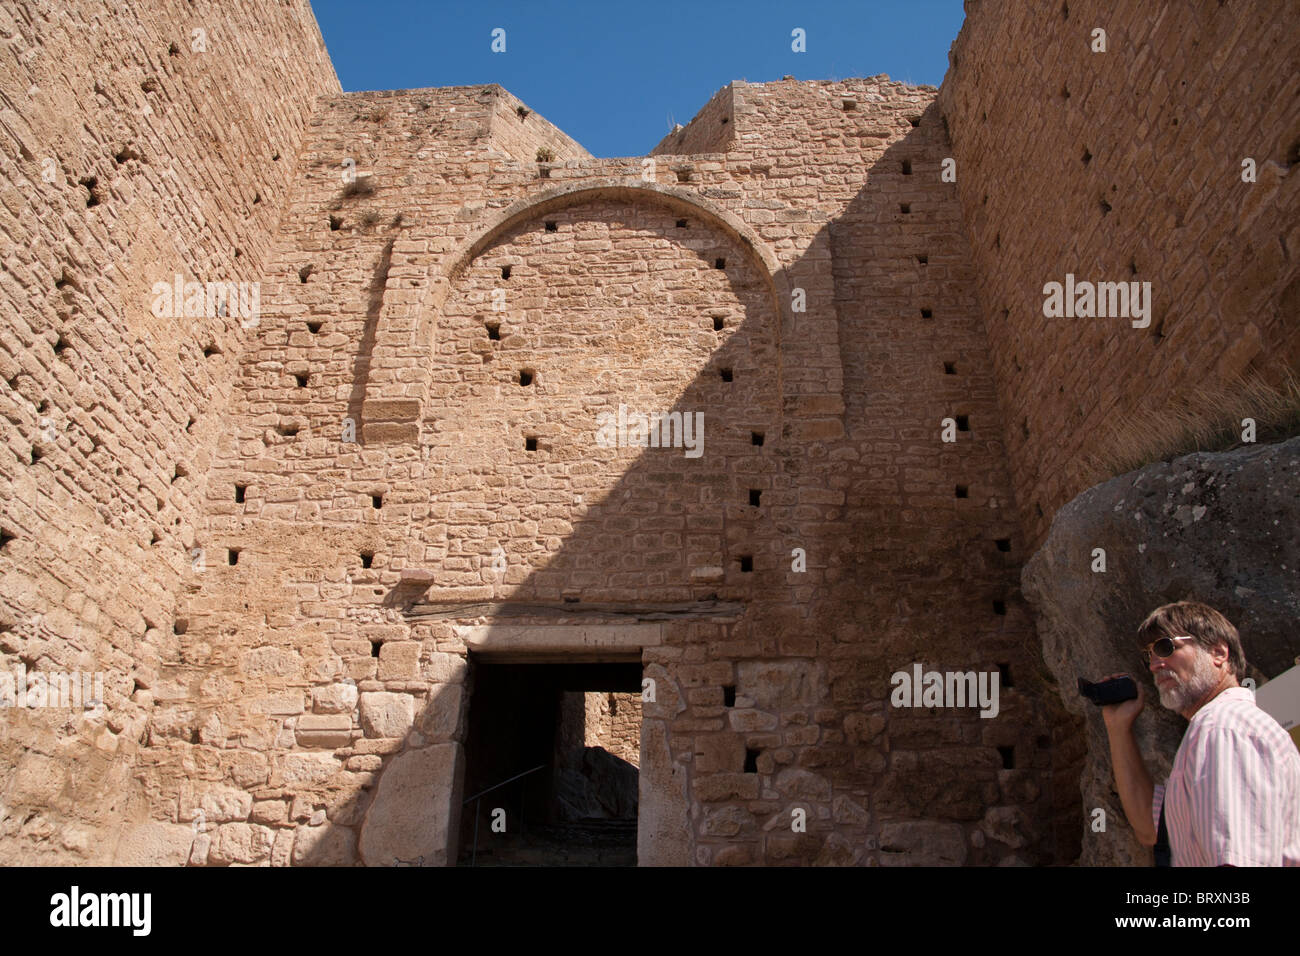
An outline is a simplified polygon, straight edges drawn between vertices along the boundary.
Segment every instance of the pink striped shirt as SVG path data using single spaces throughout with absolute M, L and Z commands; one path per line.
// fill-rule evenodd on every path
M 1154 787 L 1153 820 L 1157 826 L 1163 802 L 1174 866 L 1300 866 L 1300 752 L 1287 732 L 1255 703 L 1251 690 L 1234 686 L 1222 691 L 1193 715 L 1178 750 L 1167 783 Z

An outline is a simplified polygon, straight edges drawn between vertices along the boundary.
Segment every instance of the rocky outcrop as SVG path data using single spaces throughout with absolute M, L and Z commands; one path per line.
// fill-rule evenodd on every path
M 1165 603 L 1186 599 L 1200 600 L 1220 610 L 1240 632 L 1250 675 L 1260 683 L 1290 667 L 1300 652 L 1300 535 L 1300 437 L 1280 443 L 1219 453 L 1197 453 L 1148 466 L 1087 490 L 1056 513 L 1048 538 L 1022 571 L 1023 594 L 1034 607 L 1045 661 L 1057 679 L 1065 706 L 1086 720 L 1087 750 L 1081 779 L 1084 839 L 1079 863 L 1149 865 L 1152 855 L 1134 839 L 1115 793 L 1104 726 L 1098 711 L 1076 693 L 1076 679 L 1128 671 L 1146 683 L 1149 703 L 1137 723 L 1140 744 L 1157 781 L 1166 776 L 1187 722 L 1159 706 L 1135 641 L 1136 629 L 1148 612 Z

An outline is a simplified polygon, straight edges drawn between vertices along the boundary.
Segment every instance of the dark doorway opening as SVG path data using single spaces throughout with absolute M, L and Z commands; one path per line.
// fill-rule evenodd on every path
M 461 865 L 636 866 L 642 670 L 640 663 L 541 663 L 499 662 L 477 655 L 471 658 L 472 692 L 466 748 L 465 802 L 461 816 Z

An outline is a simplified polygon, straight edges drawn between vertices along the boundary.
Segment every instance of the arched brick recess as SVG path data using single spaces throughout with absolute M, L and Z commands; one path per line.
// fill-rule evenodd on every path
M 426 394 L 428 357 L 437 344 L 433 341 L 437 316 L 455 278 L 501 235 L 522 224 L 572 206 L 597 200 L 645 202 L 727 235 L 762 274 L 773 313 L 779 318 L 774 332 L 780 349 L 783 330 L 790 327 L 791 289 L 774 253 L 749 224 L 695 192 L 658 183 L 606 177 L 550 188 L 534 196 L 522 198 L 489 218 L 472 238 L 447 257 L 428 266 L 424 243 L 410 238 L 397 243 L 387 282 L 366 385 L 362 432 L 367 444 L 414 441 Z M 789 348 L 781 348 L 774 375 L 782 383 L 782 369 L 791 359 Z M 830 389 L 838 400 L 838 378 L 834 376 Z M 817 414 L 835 404 L 818 406 Z

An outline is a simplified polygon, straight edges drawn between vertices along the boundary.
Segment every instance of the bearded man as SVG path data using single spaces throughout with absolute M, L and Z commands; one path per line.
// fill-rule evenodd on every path
M 1102 707 L 1117 787 L 1126 816 L 1140 842 L 1153 847 L 1167 830 L 1173 866 L 1300 866 L 1300 752 L 1286 731 L 1255 703 L 1253 690 L 1240 686 L 1245 674 L 1245 658 L 1237 630 L 1219 612 L 1204 604 L 1188 601 L 1162 606 L 1151 613 L 1138 629 L 1138 640 L 1163 707 L 1178 712 L 1189 721 L 1167 781 L 1156 787 L 1141 755 L 1133 729 L 1146 697 L 1141 683 L 1137 699 Z

